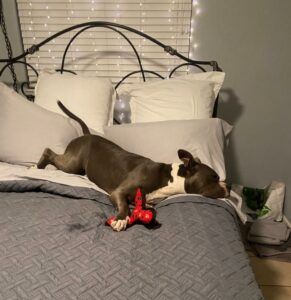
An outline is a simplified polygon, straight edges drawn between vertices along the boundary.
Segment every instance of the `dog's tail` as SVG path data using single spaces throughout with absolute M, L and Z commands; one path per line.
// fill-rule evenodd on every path
M 62 102 L 58 100 L 57 103 L 60 108 L 65 114 L 79 123 L 81 127 L 84 134 L 85 135 L 89 135 L 91 134 L 89 129 L 88 127 L 83 120 L 82 120 L 66 108 Z

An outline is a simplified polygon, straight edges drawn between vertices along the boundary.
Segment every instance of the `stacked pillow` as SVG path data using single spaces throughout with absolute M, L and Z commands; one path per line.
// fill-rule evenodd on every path
M 56 152 L 62 154 L 70 141 L 82 134 L 81 129 L 75 121 L 64 117 L 59 114 L 49 111 L 29 101 L 4 84 L 0 82 L 0 139 L 1 143 L 0 148 L 0 161 L 24 165 L 32 165 L 37 163 L 44 149 L 49 147 Z
M 88 77 L 66 73 L 62 74 L 56 73 L 43 72 L 39 77 L 35 90 L 35 103 L 46 109 L 66 116 L 60 109 L 57 104 L 57 100 L 60 100 L 66 107 L 80 118 L 85 121 L 88 127 L 93 129 L 95 132 L 103 134 L 103 127 L 108 124 L 110 118 L 112 121 L 113 109 L 113 102 L 115 98 L 115 91 L 110 80 L 102 78 Z
M 132 123 L 151 122 L 174 120 L 203 119 L 212 117 L 215 100 L 224 81 L 225 73 L 221 72 L 205 72 L 201 73 L 196 73 L 158 81 L 133 84 L 123 84 L 118 91 L 120 98 L 130 98 L 131 116 Z
M 198 157 L 201 161 L 214 169 L 220 177 L 220 180 L 225 180 L 226 176 L 225 171 L 224 153 L 225 139 L 231 131 L 232 127 L 224 121 L 216 118 L 207 118 L 209 119 L 180 120 L 126 124 L 114 126 L 109 126 L 105 128 L 105 137 L 130 152 L 136 153 L 149 158 L 155 161 L 167 163 L 180 162 L 177 153 L 178 149 L 184 149 L 192 153 L 193 157 Z

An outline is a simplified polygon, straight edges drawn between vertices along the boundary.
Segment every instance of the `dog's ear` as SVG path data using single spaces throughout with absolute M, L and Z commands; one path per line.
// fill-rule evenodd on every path
M 178 150 L 178 155 L 180 159 L 184 164 L 184 165 L 186 168 L 190 168 L 201 162 L 199 158 L 196 158 L 194 159 L 191 153 L 185 150 L 181 149 Z
M 194 158 L 194 159 L 196 163 L 201 164 L 201 160 L 197 157 Z

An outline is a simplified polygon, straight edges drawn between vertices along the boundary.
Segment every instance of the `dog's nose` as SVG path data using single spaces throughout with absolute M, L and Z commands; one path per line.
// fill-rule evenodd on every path
M 225 193 L 224 197 L 226 198 L 230 196 L 230 190 L 229 185 L 226 184 L 226 182 L 222 181 L 219 182 L 220 185 L 223 189 Z

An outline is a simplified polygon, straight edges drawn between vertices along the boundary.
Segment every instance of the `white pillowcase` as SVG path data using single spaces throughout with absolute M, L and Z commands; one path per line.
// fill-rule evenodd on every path
M 225 138 L 231 131 L 232 127 L 226 122 L 220 119 L 213 118 L 208 119 L 194 120 L 170 121 L 147 123 L 125 124 L 105 127 L 105 137 L 128 151 L 147 157 L 155 161 L 167 163 L 180 162 L 177 153 L 178 149 L 184 149 L 192 153 L 193 157 L 198 157 L 201 161 L 215 170 L 219 175 L 221 180 L 225 180 L 226 176 L 225 170 L 224 151 Z
M 112 117 L 112 100 L 115 95 L 114 89 L 110 80 L 102 78 L 87 77 L 65 73 L 66 74 L 54 73 L 44 73 L 39 76 L 35 91 L 35 103 L 49 110 L 60 114 L 65 115 L 57 105 L 57 100 L 59 100 L 70 110 L 85 122 L 89 128 L 93 129 L 99 133 L 103 133 L 103 127 L 111 123 L 109 119 Z
M 69 142 L 73 139 L 83 135 L 81 128 L 75 121 L 64 117 L 60 115 L 45 109 L 29 101 L 4 84 L 0 82 L 0 161 L 24 165 L 31 165 L 37 163 L 46 147 L 50 148 L 59 154 L 63 154 Z
M 168 79 L 135 84 L 130 84 L 122 85 L 118 91 L 119 96 L 125 95 L 130 97 L 131 117 L 132 123 L 153 122 L 171 120 L 181 120 L 211 118 L 212 117 L 215 100 L 222 85 L 226 74 L 222 72 L 203 72 L 201 73 L 195 73 Z

